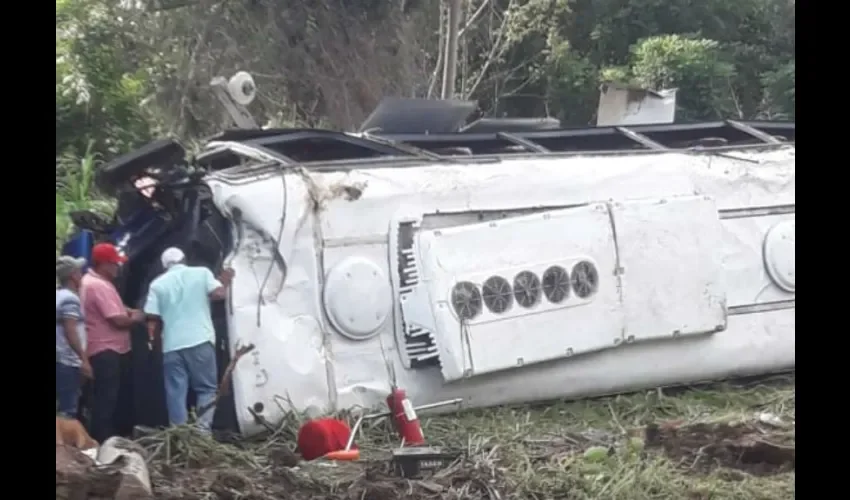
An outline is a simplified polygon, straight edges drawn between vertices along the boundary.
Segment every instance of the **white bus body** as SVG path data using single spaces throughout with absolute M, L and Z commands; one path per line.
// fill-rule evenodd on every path
M 236 413 L 243 434 L 262 430 L 252 412 L 274 421 L 292 408 L 317 412 L 382 404 L 395 380 L 417 405 L 461 397 L 465 408 L 581 397 L 794 369 L 795 362 L 795 148 L 792 143 L 701 151 L 669 150 L 587 154 L 515 154 L 507 156 L 455 157 L 442 161 L 410 161 L 333 170 L 295 168 L 214 172 L 206 178 L 218 210 L 235 220 L 236 244 L 227 262 L 237 271 L 227 312 L 230 348 L 253 343 L 256 348 L 236 365 L 233 378 Z

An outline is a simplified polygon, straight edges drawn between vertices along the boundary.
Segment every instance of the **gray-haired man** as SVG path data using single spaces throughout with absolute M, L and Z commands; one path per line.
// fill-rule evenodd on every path
M 210 431 L 212 423 L 217 390 L 217 371 L 215 347 L 215 332 L 210 310 L 210 300 L 223 300 L 233 277 L 233 270 L 225 269 L 218 280 L 207 267 L 186 266 L 184 253 L 176 247 L 170 247 L 163 252 L 161 259 L 165 272 L 151 282 L 144 310 L 148 317 L 148 330 L 151 342 L 161 331 L 166 400 L 169 420 L 172 425 L 181 425 L 187 422 L 187 395 L 190 388 L 197 394 L 197 409 L 206 411 L 198 417 L 199 427 L 204 431 Z
M 82 270 L 86 263 L 84 259 L 77 259 L 62 255 L 56 261 L 56 275 L 60 286 L 56 291 L 56 392 L 60 415 L 70 418 L 76 418 L 79 395 L 83 377 L 91 378 L 92 372 L 86 353 L 86 329 L 79 294 L 79 289 L 82 278 Z

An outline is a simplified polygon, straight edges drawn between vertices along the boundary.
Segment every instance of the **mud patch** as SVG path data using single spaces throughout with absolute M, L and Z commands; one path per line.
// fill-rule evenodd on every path
M 671 459 L 678 462 L 683 468 L 695 473 L 707 473 L 718 468 L 734 469 L 758 476 L 767 476 L 795 470 L 795 450 L 793 430 L 788 433 L 781 433 L 774 430 L 766 430 L 750 424 L 710 423 L 683 424 L 669 423 L 667 424 L 652 424 L 646 427 L 645 440 L 647 449 L 660 449 Z

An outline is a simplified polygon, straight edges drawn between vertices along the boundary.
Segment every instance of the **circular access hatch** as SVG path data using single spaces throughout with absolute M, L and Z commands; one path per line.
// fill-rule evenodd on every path
M 324 299 L 326 312 L 331 323 L 342 335 L 354 340 L 365 340 L 374 336 L 387 321 L 392 310 L 392 295 L 390 283 L 382 269 L 370 260 L 359 257 L 348 257 L 336 264 L 327 275 L 324 290 Z
M 772 281 L 780 288 L 788 292 L 795 293 L 795 220 L 781 221 L 769 229 L 765 237 L 763 251 L 763 257 L 766 270 Z

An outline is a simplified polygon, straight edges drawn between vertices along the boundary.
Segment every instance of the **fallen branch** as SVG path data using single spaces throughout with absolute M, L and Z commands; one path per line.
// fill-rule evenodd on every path
M 238 361 L 246 354 L 250 352 L 255 348 L 255 344 L 248 344 L 237 349 L 233 357 L 226 368 L 219 386 L 216 393 L 214 400 L 210 403 L 200 408 L 197 413 L 197 418 L 199 419 L 211 409 L 215 407 L 222 396 L 226 395 L 232 375 L 232 373 Z

